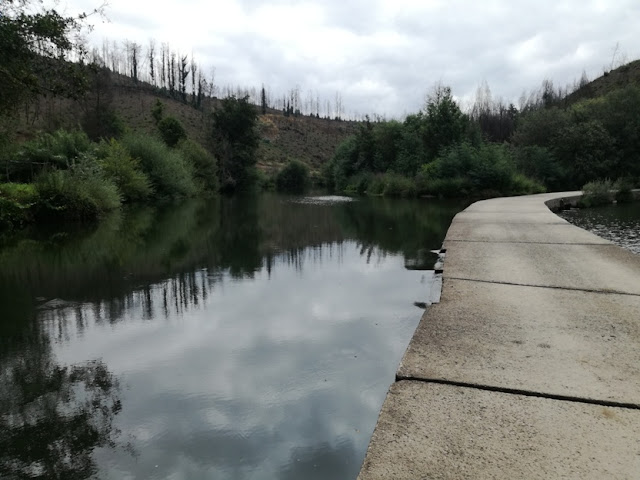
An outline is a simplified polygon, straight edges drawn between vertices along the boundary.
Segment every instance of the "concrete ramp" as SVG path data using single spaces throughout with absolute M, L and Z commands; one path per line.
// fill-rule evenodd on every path
M 406 352 L 379 417 L 359 479 L 523 478 L 640 479 L 640 257 L 567 223 L 549 210 L 544 202 L 558 202 L 563 198 L 576 198 L 576 192 L 478 201 L 455 217 L 445 240 L 446 255 L 441 303 L 428 307 Z

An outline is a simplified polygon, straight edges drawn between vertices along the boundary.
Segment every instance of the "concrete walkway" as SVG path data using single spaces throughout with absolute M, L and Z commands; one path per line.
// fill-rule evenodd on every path
M 475 203 L 455 217 L 445 239 L 446 252 L 441 303 L 427 309 L 406 352 L 384 404 L 358 479 L 362 480 L 385 479 L 640 479 L 640 257 L 574 226 L 552 213 L 545 204 L 580 192 L 560 193 L 488 200 Z

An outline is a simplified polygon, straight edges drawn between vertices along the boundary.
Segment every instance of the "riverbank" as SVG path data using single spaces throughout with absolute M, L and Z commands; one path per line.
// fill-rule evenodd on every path
M 640 319 L 640 257 L 577 227 L 554 215 L 545 204 L 580 194 L 573 192 L 487 200 L 473 204 L 454 218 L 445 240 L 446 255 L 441 303 L 428 308 L 405 354 L 381 412 L 358 479 L 473 478 L 636 478 L 640 467 Z

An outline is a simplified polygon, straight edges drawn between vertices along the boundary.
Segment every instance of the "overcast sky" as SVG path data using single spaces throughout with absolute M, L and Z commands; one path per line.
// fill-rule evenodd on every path
M 216 83 L 259 87 L 263 82 L 274 93 L 284 93 L 299 84 L 303 99 L 310 89 L 333 102 L 336 90 L 341 93 L 346 112 L 375 113 L 398 117 L 419 110 L 429 89 L 438 82 L 451 86 L 454 95 L 464 103 L 469 101 L 482 80 L 488 82 L 493 95 L 516 103 L 523 91 L 538 88 L 544 78 L 551 79 L 557 87 L 572 83 L 585 70 L 590 79 L 598 76 L 611 64 L 615 46 L 620 45 L 614 62 L 640 58 L 640 47 L 637 32 L 640 4 L 637 0 L 524 1 L 490 0 L 322 0 L 299 1 L 283 0 L 187 0 L 172 2 L 141 0 L 110 0 L 106 9 L 107 23 L 94 18 L 95 28 L 90 37 L 92 43 L 100 46 L 103 38 L 137 41 L 146 47 L 150 38 L 169 43 L 174 49 L 194 54 L 207 71 L 215 67 Z M 67 14 L 95 8 L 100 0 L 67 0 Z

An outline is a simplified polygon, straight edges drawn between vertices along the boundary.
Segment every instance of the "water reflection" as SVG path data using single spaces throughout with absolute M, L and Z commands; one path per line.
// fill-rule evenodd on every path
M 91 231 L 61 232 L 51 240 L 20 239 L 0 251 L 0 360 L 7 399 L 0 404 L 1 421 L 8 422 L 30 401 L 16 393 L 24 386 L 16 366 L 39 373 L 27 389 L 56 409 L 36 415 L 54 422 L 33 421 L 47 430 L 41 446 L 51 452 L 51 460 L 37 460 L 16 437 L 6 437 L 2 465 L 20 465 L 21 471 L 39 472 L 40 464 L 68 463 L 66 452 L 76 452 L 82 467 L 65 473 L 64 478 L 167 478 L 355 478 L 395 367 L 421 314 L 412 302 L 428 297 L 423 281 L 428 272 L 406 270 L 405 263 L 440 245 L 457 206 L 412 202 L 371 201 L 300 203 L 277 195 L 190 203 L 161 210 L 142 209 L 111 217 Z M 61 451 L 50 448 L 67 437 L 56 425 L 94 443 L 84 449 L 74 444 Z M 131 448 L 116 448 L 118 430 Z M 56 469 L 41 472 L 43 478 L 58 478 Z M 74 431 L 79 418 L 86 419 L 86 426 Z M 91 416 L 91 405 L 101 414 Z
M 55 364 L 45 347 L 24 352 L 18 358 L 4 359 L 0 377 L 0 413 L 0 476 L 7 479 L 20 478 L 43 478 L 85 479 L 98 472 L 98 466 L 92 455 L 95 448 L 107 446 L 114 449 L 117 445 L 118 432 L 114 427 L 114 417 L 121 409 L 118 382 L 102 362 L 96 361 L 65 367 Z

